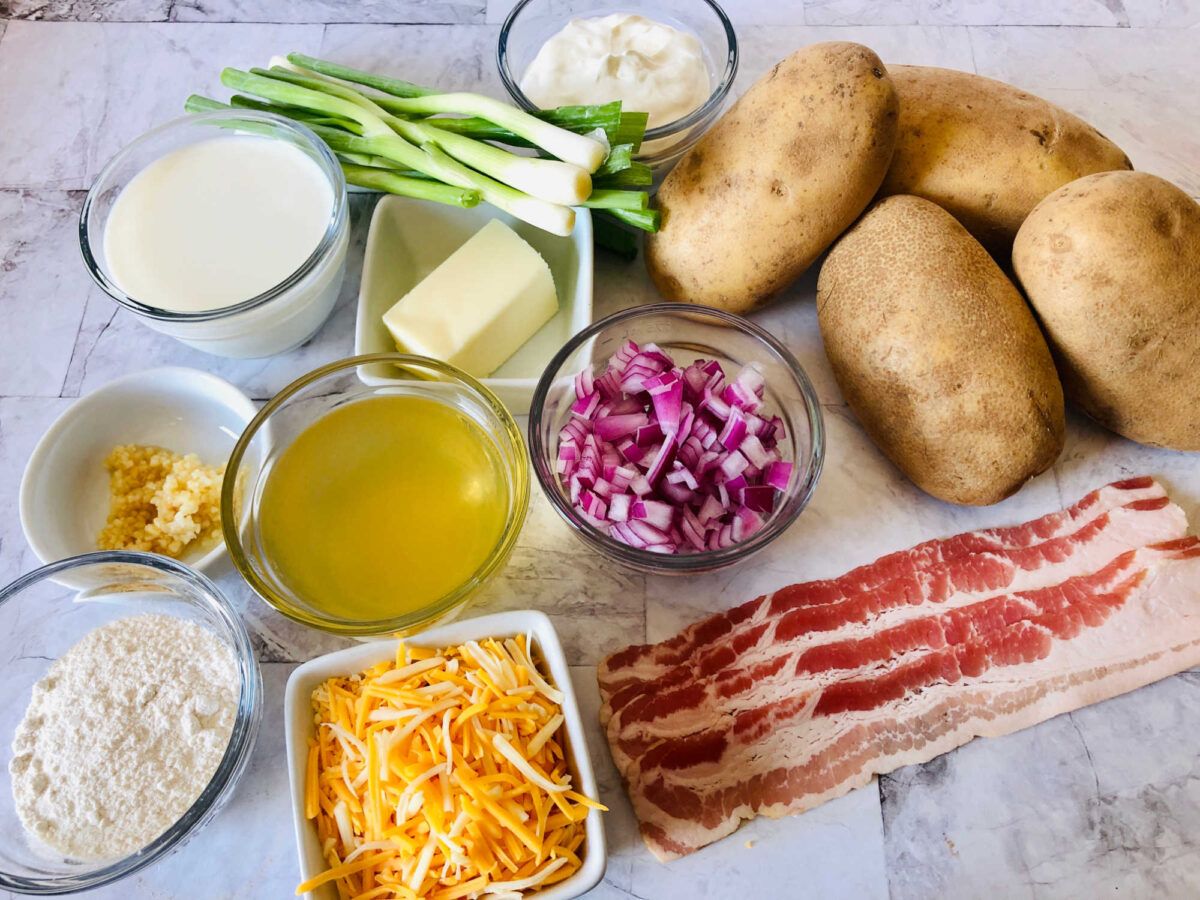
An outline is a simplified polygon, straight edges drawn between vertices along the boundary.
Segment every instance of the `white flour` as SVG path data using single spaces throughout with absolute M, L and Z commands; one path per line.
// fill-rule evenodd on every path
M 86 861 L 123 856 L 143 848 L 175 823 L 201 793 L 215 771 L 229 742 L 239 698 L 239 686 L 233 653 L 215 634 L 192 622 L 166 615 L 148 614 L 119 619 L 93 631 L 68 650 L 33 688 L 31 702 L 15 735 L 10 769 L 17 813 L 27 830 L 64 856 Z

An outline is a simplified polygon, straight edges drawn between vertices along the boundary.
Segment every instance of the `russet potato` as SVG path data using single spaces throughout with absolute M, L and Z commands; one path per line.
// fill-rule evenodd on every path
M 1155 446 L 1200 452 L 1200 206 L 1179 188 L 1156 176 L 1139 172 L 1111 172 L 1088 176 L 1066 185 L 1043 200 L 1022 225 L 1013 248 L 1013 268 L 1040 320 L 1058 365 L 1066 396 L 1099 423 L 1133 440 Z
M 951 213 L 990 251 L 1007 265 L 1007 255 L 1022 221 L 1045 196 L 1070 181 L 1095 172 L 1132 168 L 1123 151 L 1084 121 L 1049 102 L 1003 82 L 965 72 L 932 67 L 895 65 L 888 67 L 900 101 L 900 125 L 895 152 L 880 195 L 911 194 L 931 200 Z
M 897 124 L 897 98 L 884 66 L 873 51 L 855 43 L 833 42 L 809 45 L 781 61 L 749 89 L 671 171 L 656 196 L 664 217 L 661 231 L 645 240 L 646 265 L 660 292 L 669 300 L 695 302 L 743 314 L 768 302 L 795 281 L 861 213 L 880 186 L 892 154 Z
M 818 280 L 818 319 L 828 358 L 845 399 L 873 441 L 920 489 L 956 505 L 988 505 L 1004 499 L 1054 462 L 1063 447 L 1065 432 L 1063 394 L 1050 353 L 1025 300 L 985 250 L 950 214 L 925 199 L 902 195 L 879 200 L 833 247 L 823 263 Z

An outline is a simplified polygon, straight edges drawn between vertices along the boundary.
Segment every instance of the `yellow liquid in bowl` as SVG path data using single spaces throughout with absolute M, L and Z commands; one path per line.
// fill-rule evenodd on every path
M 339 407 L 311 424 L 282 452 L 266 478 L 258 514 L 263 552 L 284 584 L 317 611 L 356 621 L 376 620 L 414 612 L 462 585 L 480 568 L 500 540 L 508 509 L 508 487 L 498 450 L 482 428 L 465 413 L 423 396 L 375 396 Z

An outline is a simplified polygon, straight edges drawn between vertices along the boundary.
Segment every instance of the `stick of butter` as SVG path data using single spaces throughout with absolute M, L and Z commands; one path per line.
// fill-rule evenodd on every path
M 383 321 L 401 351 L 429 356 L 452 364 L 477 377 L 488 377 L 558 312 L 558 302 L 550 269 L 539 253 L 501 221 L 493 219 L 383 314 Z

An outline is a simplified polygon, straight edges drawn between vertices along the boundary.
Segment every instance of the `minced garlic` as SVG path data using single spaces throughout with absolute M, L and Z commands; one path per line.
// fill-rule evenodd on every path
M 180 455 L 159 447 L 129 444 L 115 447 L 106 458 L 105 465 L 110 475 L 110 509 L 107 522 L 96 541 L 99 549 L 124 549 L 154 552 L 177 558 L 194 543 L 209 543 L 218 531 L 220 519 L 220 492 L 224 469 L 204 465 L 196 454 Z

